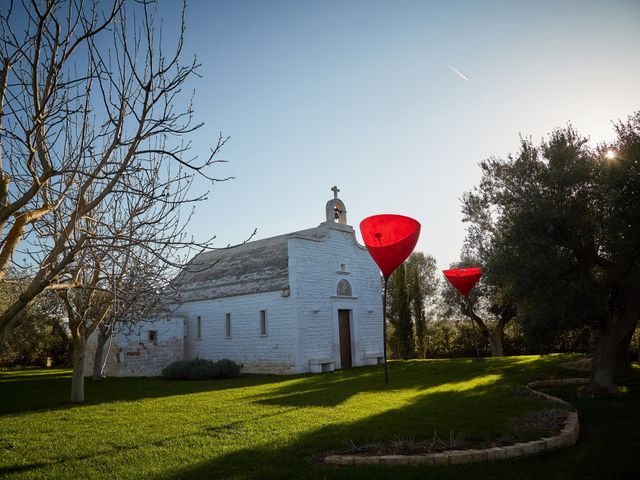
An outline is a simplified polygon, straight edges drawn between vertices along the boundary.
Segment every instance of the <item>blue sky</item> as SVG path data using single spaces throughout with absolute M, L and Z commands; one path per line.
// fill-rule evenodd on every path
M 443 269 L 457 259 L 465 232 L 460 213 L 460 196 L 480 181 L 478 162 L 490 156 L 504 157 L 517 151 L 520 134 L 539 140 L 555 127 L 572 123 L 595 144 L 613 138 L 612 122 L 640 109 L 640 1 L 354 1 L 294 1 L 190 0 L 187 12 L 187 53 L 198 55 L 202 77 L 194 82 L 197 117 L 207 125 L 193 136 L 193 153 L 204 157 L 220 132 L 231 137 L 220 157 L 229 161 L 212 172 L 218 177 L 235 176 L 233 181 L 214 185 L 207 203 L 200 205 L 189 229 L 199 240 L 216 234 L 219 247 L 242 241 L 257 227 L 259 239 L 317 225 L 324 220 L 324 205 L 332 196 L 331 187 L 337 184 L 348 211 L 348 222 L 355 227 L 364 217 L 378 213 L 401 213 L 420 220 L 423 231 L 417 249 L 434 255 Z M 175 2 L 160 2 L 169 27 L 178 9 Z M 210 188 L 206 181 L 195 184 L 201 190 Z M 456 68 L 468 81 L 449 68 Z

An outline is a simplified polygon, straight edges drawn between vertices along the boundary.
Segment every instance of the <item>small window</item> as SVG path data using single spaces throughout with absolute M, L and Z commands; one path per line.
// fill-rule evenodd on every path
M 202 339 L 202 321 L 201 316 L 197 316 L 196 319 L 196 333 L 197 339 Z
M 340 266 L 340 270 L 341 272 L 345 272 L 347 271 L 346 266 L 346 264 L 345 263 L 341 263 Z
M 230 313 L 226 313 L 225 318 L 225 337 L 227 338 L 231 338 L 232 334 L 231 323 L 231 315 Z
M 157 345 L 158 343 L 158 331 L 156 330 L 149 330 L 148 333 L 148 340 L 150 344 Z
M 267 319 L 266 310 L 261 310 L 260 313 L 260 336 L 265 337 L 267 336 Z

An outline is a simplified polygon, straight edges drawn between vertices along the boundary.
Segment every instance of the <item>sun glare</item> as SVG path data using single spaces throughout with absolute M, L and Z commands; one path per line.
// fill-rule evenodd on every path
M 605 153 L 605 158 L 609 160 L 611 160 L 615 159 L 617 155 L 615 150 L 611 149 L 608 149 Z

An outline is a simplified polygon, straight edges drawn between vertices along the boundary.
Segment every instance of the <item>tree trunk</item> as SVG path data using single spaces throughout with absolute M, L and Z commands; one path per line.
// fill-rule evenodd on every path
M 493 343 L 491 343 L 491 338 L 492 336 L 484 320 L 475 313 L 471 305 L 472 304 L 465 305 L 463 304 L 462 312 L 469 317 L 472 321 L 472 325 L 477 325 L 484 339 L 491 344 L 492 353 L 493 355 Z M 477 336 L 474 328 L 475 345 L 476 353 L 476 357 L 479 358 L 479 354 Z M 500 341 L 501 344 L 501 338 Z
M 491 349 L 492 357 L 504 357 L 503 344 L 504 330 L 498 326 L 490 333 L 488 340 L 490 344 Z
M 618 389 L 614 382 L 615 370 L 615 357 L 617 342 L 616 334 L 610 330 L 601 333 L 597 340 L 592 362 L 591 380 L 589 388 L 590 394 L 596 396 L 612 396 L 619 395 Z
M 104 347 L 111 336 L 112 328 L 111 324 L 107 325 L 101 324 L 98 326 L 97 337 L 97 343 L 95 355 L 94 359 L 93 376 L 93 380 L 98 380 L 104 378 L 102 369 L 103 363 Z
M 83 334 L 78 336 L 74 336 L 73 343 L 74 350 L 73 351 L 73 369 L 71 389 L 71 402 L 80 403 L 84 401 L 84 379 L 85 367 L 86 345 L 86 339 Z
M 635 291 L 625 297 L 623 312 L 616 318 L 612 318 L 601 332 L 597 339 L 592 363 L 591 382 L 588 388 L 589 393 L 595 396 L 606 396 L 619 395 L 619 391 L 614 382 L 616 370 L 616 354 L 618 347 L 628 335 L 634 331 L 640 317 L 640 299 Z
M 12 329 L 19 325 L 23 318 L 26 310 L 24 310 L 17 313 L 4 325 L 0 320 L 0 351 L 7 347 L 5 347 L 5 343 Z

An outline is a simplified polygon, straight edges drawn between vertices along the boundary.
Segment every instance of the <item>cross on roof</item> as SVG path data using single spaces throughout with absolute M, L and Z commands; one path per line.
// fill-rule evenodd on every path
M 334 193 L 334 199 L 337 199 L 338 197 L 338 192 L 340 191 L 337 186 L 333 186 L 331 189 Z

